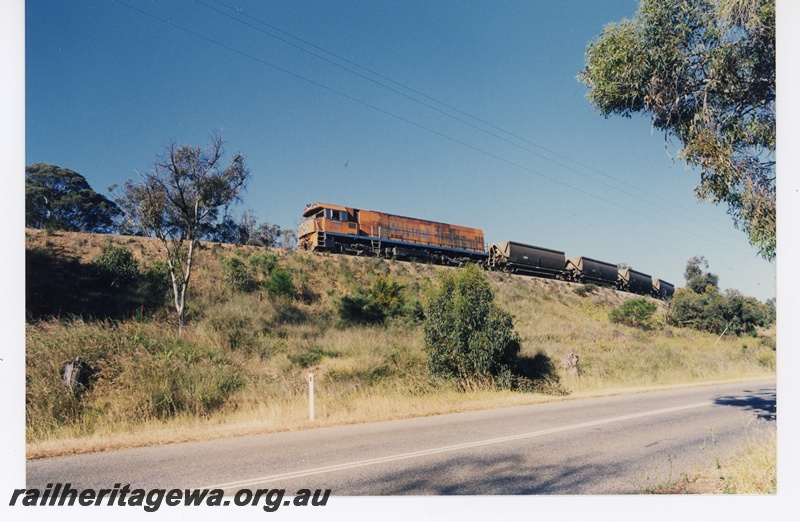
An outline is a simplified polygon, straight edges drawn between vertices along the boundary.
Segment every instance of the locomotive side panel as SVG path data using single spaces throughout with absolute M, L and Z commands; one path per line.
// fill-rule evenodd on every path
M 388 214 L 380 213 L 380 226 L 376 233 L 378 238 L 395 242 L 473 252 L 484 253 L 484 238 L 483 233 L 480 229 Z
M 358 217 L 359 235 L 367 237 L 378 237 L 381 224 L 381 215 L 380 213 L 368 210 L 358 210 Z

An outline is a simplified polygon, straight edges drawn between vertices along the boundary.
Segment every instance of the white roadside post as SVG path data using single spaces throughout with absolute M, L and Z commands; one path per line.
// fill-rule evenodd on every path
M 310 372 L 308 376 L 309 392 L 309 417 L 311 422 L 313 422 L 315 417 L 314 408 L 314 374 Z

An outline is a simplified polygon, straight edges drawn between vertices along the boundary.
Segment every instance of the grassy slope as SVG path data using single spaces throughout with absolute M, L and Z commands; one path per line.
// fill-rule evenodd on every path
M 369 286 L 378 274 L 402 283 L 407 303 L 424 300 L 425 287 L 436 283 L 437 274 L 449 268 L 383 260 L 275 251 L 280 265 L 290 271 L 298 291 L 294 298 L 268 296 L 265 292 L 236 293 L 222 283 L 221 261 L 236 255 L 246 262 L 258 249 L 206 244 L 199 252 L 190 295 L 189 326 L 179 339 L 168 305 L 147 308 L 132 295 L 95 285 L 89 265 L 109 243 L 131 249 L 142 270 L 160 258 L 160 244 L 150 239 L 28 230 L 27 420 L 29 457 L 307 427 L 306 377 L 309 371 L 316 373 L 316 426 L 367 421 L 554 400 L 547 396 L 489 390 L 462 394 L 451 384 L 428 377 L 420 323 L 408 316 L 388 320 L 384 325 L 344 325 L 336 313 L 340 297 Z M 545 354 L 559 373 L 561 357 L 573 351 L 580 356 L 581 376 L 561 375 L 561 383 L 577 395 L 763 375 L 775 372 L 774 334 L 761 338 L 724 338 L 661 325 L 646 332 L 608 322 L 608 312 L 632 296 L 606 289 L 581 297 L 573 284 L 489 273 L 499 304 L 513 314 L 525 355 Z M 64 394 L 58 374 L 62 364 L 80 355 L 100 370 L 93 388 L 80 399 Z

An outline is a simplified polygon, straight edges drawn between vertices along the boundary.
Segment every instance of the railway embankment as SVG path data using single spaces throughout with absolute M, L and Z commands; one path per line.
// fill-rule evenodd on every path
M 187 325 L 180 336 L 171 306 L 159 241 L 149 238 L 26 230 L 26 417 L 29 458 L 152 444 L 507 406 L 575 397 L 761 376 L 775 373 L 775 329 L 750 337 L 720 336 L 667 325 L 668 304 L 660 301 L 647 329 L 611 322 L 608 314 L 634 296 L 611 289 L 491 272 L 487 274 L 498 304 L 513 316 L 515 328 L 523 340 L 522 354 L 546 384 L 570 393 L 565 396 L 550 394 L 546 385 L 534 392 L 482 389 L 466 392 L 455 383 L 430 376 L 422 333 L 426 293 L 444 271 L 459 269 L 385 259 L 339 256 L 206 243 L 199 250 L 189 292 Z M 84 384 L 67 391 L 62 376 L 64 365 L 80 357 L 88 367 Z M 308 420 L 308 374 L 314 373 L 315 421 Z

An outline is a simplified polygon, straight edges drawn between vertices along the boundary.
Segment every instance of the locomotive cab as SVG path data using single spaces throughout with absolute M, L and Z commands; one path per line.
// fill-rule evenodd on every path
M 353 221 L 350 217 L 350 215 L 345 207 L 339 207 L 329 206 L 325 207 L 320 204 L 315 204 L 313 205 L 309 205 L 304 213 L 304 218 L 325 219 L 346 222 Z
M 303 214 L 304 220 L 298 228 L 298 243 L 300 248 L 306 250 L 329 249 L 333 244 L 333 235 L 358 235 L 359 230 L 358 223 L 358 211 L 341 206 L 322 203 L 314 203 L 306 207 Z

